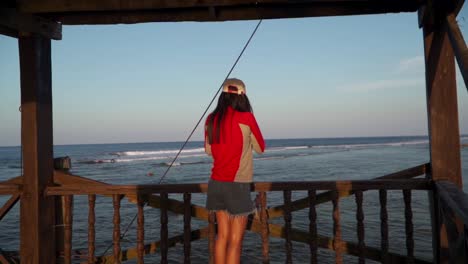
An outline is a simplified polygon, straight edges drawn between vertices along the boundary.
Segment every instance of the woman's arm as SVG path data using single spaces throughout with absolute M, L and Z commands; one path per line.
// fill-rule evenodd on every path
M 264 152 L 265 148 L 265 142 L 259 127 L 255 118 L 252 113 L 250 123 L 249 125 L 252 133 L 251 134 L 251 140 L 254 151 L 260 154 Z

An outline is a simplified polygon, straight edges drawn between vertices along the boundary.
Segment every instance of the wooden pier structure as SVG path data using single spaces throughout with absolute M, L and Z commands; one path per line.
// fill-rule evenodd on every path
M 284 238 L 285 263 L 292 263 L 292 241 L 307 243 L 310 249 L 310 263 L 317 263 L 317 248 L 325 248 L 335 252 L 335 263 L 343 263 L 343 255 L 356 255 L 360 263 L 371 260 L 387 263 L 428 263 L 414 256 L 413 211 L 411 205 L 412 195 L 416 189 L 427 192 L 429 201 L 433 246 L 433 263 L 468 263 L 468 195 L 462 191 L 462 180 L 455 66 L 456 61 L 466 84 L 468 84 L 468 49 L 455 19 L 463 4 L 463 0 L 173 0 L 99 0 L 34 0 L 30 1 L 6 0 L 0 3 L 0 34 L 18 38 L 21 81 L 21 128 L 23 175 L 0 183 L 0 195 L 10 195 L 9 199 L 0 208 L 0 221 L 16 203 L 20 202 L 20 247 L 16 256 L 0 250 L 0 263 L 72 263 L 73 209 L 74 196 L 85 194 L 88 198 L 88 245 L 85 263 L 120 263 L 125 260 L 136 259 L 138 263 L 143 263 L 145 254 L 159 253 L 161 263 L 168 263 L 168 248 L 179 243 L 183 244 L 183 263 L 195 262 L 191 257 L 191 241 L 207 237 L 209 251 L 212 256 L 215 233 L 215 218 L 206 209 L 192 203 L 192 194 L 206 192 L 206 184 L 110 185 L 54 169 L 53 141 L 51 40 L 61 40 L 63 25 L 109 24 L 155 22 L 243 20 L 417 12 L 424 39 L 430 162 L 372 180 L 343 181 L 267 182 L 252 183 L 252 192 L 258 193 L 258 213 L 249 220 L 248 231 L 259 233 L 262 241 L 262 263 L 270 263 L 269 237 Z M 389 239 L 387 205 L 388 190 L 400 190 L 404 201 L 405 233 L 406 255 L 389 252 Z M 96 256 L 96 226 L 95 207 L 97 195 L 107 197 L 113 208 L 113 242 L 111 255 Z M 381 247 L 377 248 L 366 245 L 365 236 L 363 194 L 368 191 L 379 191 Z M 121 201 L 125 197 L 137 207 L 137 240 L 134 248 L 121 249 Z M 354 196 L 356 207 L 357 243 L 344 240 L 340 220 L 340 198 Z M 144 204 L 160 209 L 160 241 L 144 244 Z M 329 202 L 332 208 L 333 235 L 329 238 L 318 233 L 316 205 Z M 168 225 L 168 212 L 183 215 L 183 233 L 169 238 Z M 292 223 L 292 211 L 308 209 L 309 231 L 297 230 Z M 267 206 L 267 196 L 275 192 L 282 193 L 284 204 L 279 206 Z M 194 217 L 208 222 L 205 228 L 192 230 L 191 221 Z M 307 192 L 306 198 L 292 200 L 292 192 Z M 269 220 L 283 216 L 284 225 L 276 224 Z M 169 198 L 169 194 L 183 194 L 183 201 Z

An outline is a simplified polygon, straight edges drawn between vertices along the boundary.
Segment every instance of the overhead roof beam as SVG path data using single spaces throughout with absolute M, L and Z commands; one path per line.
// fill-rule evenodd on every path
M 403 5 L 403 1 L 381 1 L 347 0 L 339 2 L 322 0 L 313 2 L 309 0 L 302 3 L 290 4 L 264 4 L 260 1 L 258 4 L 246 5 L 219 5 L 188 8 L 179 8 L 125 11 L 85 11 L 54 13 L 56 12 L 40 14 L 68 25 L 81 24 L 114 24 L 123 23 L 127 24 L 149 22 L 203 21 L 251 20 L 260 19 L 292 18 L 309 17 L 354 15 L 387 13 L 396 12 L 415 12 L 421 4 L 417 1 L 406 1 Z
M 29 33 L 36 33 L 46 38 L 58 40 L 62 39 L 62 24 L 45 18 L 33 15 L 27 14 L 18 13 L 15 9 L 11 8 L 0 8 L 0 34 L 18 38 L 20 33 L 20 32 Z
M 353 4 L 362 4 L 366 6 L 387 5 L 399 6 L 412 5 L 415 3 L 423 3 L 425 0 L 149 0 L 134 0 L 130 1 L 112 0 L 99 0 L 101 1 L 89 0 L 57 1 L 44 0 L 36 0 L 32 1 L 18 1 L 18 8 L 20 12 L 31 13 L 56 13 L 69 12 L 100 11 L 136 11 L 162 9 L 198 8 L 215 6 L 220 7 L 231 7 L 251 5 L 257 6 L 274 5 L 284 5 L 288 6 L 298 4 L 307 5 L 322 4 L 330 6 L 336 6 Z

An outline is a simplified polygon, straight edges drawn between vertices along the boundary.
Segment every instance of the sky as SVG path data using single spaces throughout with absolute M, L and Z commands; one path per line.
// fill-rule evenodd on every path
M 423 39 L 422 30 L 417 26 L 417 13 L 336 17 L 264 20 L 231 76 L 244 80 L 255 115 L 265 138 L 304 138 L 427 135 L 427 124 Z M 133 25 L 80 26 L 63 26 L 63 40 L 52 42 L 53 110 L 54 144 L 73 144 L 184 141 L 192 130 L 215 94 L 258 21 L 234 21 L 230 22 L 214 22 L 148 23 Z M 20 145 L 20 92 L 18 46 L 16 39 L 0 35 L 0 146 Z M 468 134 L 468 92 L 460 75 L 457 71 L 459 120 L 461 134 Z M 468 36 L 468 9 L 465 5 L 458 17 L 464 37 Z M 202 140 L 203 131 L 199 127 L 191 140 Z

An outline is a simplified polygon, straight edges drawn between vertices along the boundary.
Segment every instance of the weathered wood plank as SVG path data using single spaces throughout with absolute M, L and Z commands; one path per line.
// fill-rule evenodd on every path
M 46 19 L 42 17 L 19 13 L 13 8 L 4 8 L 0 7 L 0 27 L 4 29 L 3 32 L 1 30 L 0 32 L 10 36 L 18 38 L 20 34 L 18 32 L 36 33 L 46 38 L 58 40 L 62 39 L 62 26 L 60 23 Z
M 52 85 L 51 62 L 51 40 L 37 35 L 33 34 L 28 36 L 20 36 L 19 41 L 21 88 L 22 143 L 23 171 L 23 187 L 21 198 L 20 215 L 21 259 L 22 263 L 56 263 L 55 235 L 55 197 L 44 196 L 44 191 L 46 187 L 53 184 L 53 136 L 52 113 Z
M 14 195 L 12 195 L 8 201 L 0 208 L 0 222 L 6 214 L 11 210 L 18 201 L 20 197 L 19 193 Z

